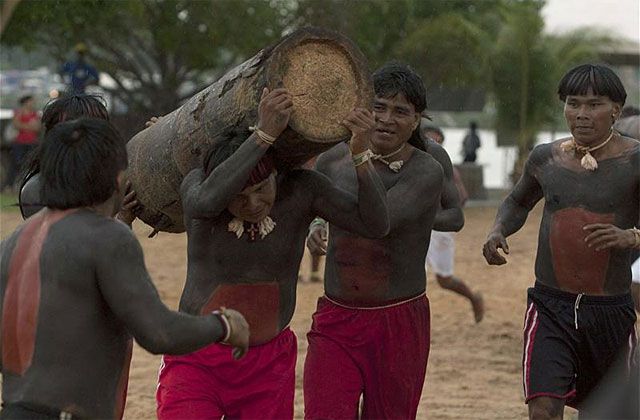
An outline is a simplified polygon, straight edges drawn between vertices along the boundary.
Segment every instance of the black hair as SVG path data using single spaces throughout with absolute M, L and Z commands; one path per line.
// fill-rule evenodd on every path
M 30 100 L 34 98 L 33 97 L 32 95 L 27 95 L 20 97 L 19 101 L 18 101 L 20 105 L 23 105 Z
M 474 131 L 477 129 L 477 123 L 475 121 L 471 121 L 470 124 L 470 128 L 473 132 Z
M 573 68 L 566 73 L 562 78 L 559 84 L 557 93 L 559 98 L 562 102 L 566 102 L 566 97 L 570 95 L 586 95 L 590 88 L 595 95 L 602 96 L 606 96 L 614 102 L 623 106 L 626 100 L 627 94 L 619 78 L 610 68 L 603 65 L 595 64 L 584 64 Z
M 421 130 L 422 132 L 429 131 L 434 132 L 441 136 L 444 141 L 445 136 L 441 128 L 437 126 L 429 124 L 426 124 L 421 126 Z
M 97 95 L 76 94 L 78 95 L 66 95 L 48 102 L 44 107 L 41 120 L 45 134 L 58 124 L 62 122 L 84 117 L 96 118 L 105 120 L 109 120 L 109 116 L 103 98 Z M 36 173 L 40 171 L 40 164 L 39 160 L 40 150 L 40 145 L 25 157 L 25 162 L 19 178 L 22 178 L 21 189 L 28 180 Z
M 57 209 L 66 209 L 97 205 L 109 199 L 118 188 L 117 175 L 127 168 L 127 154 L 124 140 L 112 125 L 104 120 L 93 118 L 83 118 L 60 123 L 45 136 L 39 155 L 41 184 L 40 192 L 41 202 L 45 206 Z
M 373 77 L 374 91 L 376 96 L 384 98 L 391 98 L 401 93 L 405 96 L 406 100 L 414 106 L 415 112 L 421 113 L 427 108 L 426 93 L 426 89 L 422 80 L 418 74 L 410 66 L 397 62 L 391 62 L 384 65 L 374 72 Z M 420 126 L 418 125 L 412 134 L 408 142 L 412 145 L 422 150 L 426 150 L 424 143 L 420 136 Z
M 230 157 L 242 144 L 246 139 L 250 136 L 251 132 L 244 130 L 238 131 L 232 130 L 210 146 L 203 159 L 203 169 L 206 177 L 219 165 Z
M 635 116 L 640 115 L 640 109 L 636 107 L 630 105 L 623 108 L 620 115 L 620 118 L 625 118 L 631 116 Z
M 45 133 L 61 122 L 83 117 L 97 118 L 105 120 L 109 120 L 109 116 L 103 98 L 97 95 L 91 95 L 80 94 L 76 95 L 66 95 L 60 98 L 50 101 L 45 107 L 42 116 L 42 123 L 44 127 Z

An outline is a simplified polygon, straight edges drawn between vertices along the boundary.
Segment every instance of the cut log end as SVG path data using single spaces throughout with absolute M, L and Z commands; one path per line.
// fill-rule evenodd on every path
M 324 40 L 311 40 L 294 47 L 287 56 L 287 61 L 281 84 L 293 94 L 294 110 L 290 122 L 291 128 L 306 137 L 322 142 L 331 142 L 349 135 L 348 131 L 341 123 L 351 110 L 359 104 L 361 96 L 360 75 L 353 65 L 353 61 L 341 46 Z

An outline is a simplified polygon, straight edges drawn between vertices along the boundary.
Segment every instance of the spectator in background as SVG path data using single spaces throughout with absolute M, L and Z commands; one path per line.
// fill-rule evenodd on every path
M 484 302 L 481 293 L 475 293 L 459 278 L 454 276 L 454 259 L 455 251 L 454 232 L 442 232 L 432 229 L 431 238 L 426 258 L 427 265 L 434 271 L 438 284 L 443 288 L 454 292 L 468 299 L 472 306 L 475 322 L 479 322 L 483 319 L 484 313 Z M 442 146 L 444 140 L 444 134 L 440 128 L 435 126 L 423 123 L 427 120 L 423 119 L 421 126 L 422 133 L 425 138 L 429 138 Z M 457 168 L 453 167 L 453 179 L 459 194 L 461 207 L 463 206 L 468 198 L 468 194 L 462 181 L 461 176 Z
M 476 151 L 481 145 L 480 139 L 477 133 L 477 125 L 475 121 L 470 122 L 470 130 L 463 140 L 463 150 L 464 162 L 475 163 L 477 156 Z
M 60 74 L 62 78 L 67 85 L 67 94 L 84 94 L 87 86 L 98 83 L 99 77 L 97 70 L 85 61 L 85 55 L 87 51 L 87 46 L 83 43 L 78 43 L 74 49 L 76 53 L 76 60 L 65 63 L 61 70 Z
M 41 126 L 40 118 L 35 109 L 35 103 L 34 99 L 31 95 L 27 95 L 20 98 L 19 103 L 20 107 L 14 112 L 13 125 L 18 132 L 16 137 L 12 146 L 12 152 L 13 162 L 7 185 L 12 188 L 25 157 L 28 154 L 36 147 Z

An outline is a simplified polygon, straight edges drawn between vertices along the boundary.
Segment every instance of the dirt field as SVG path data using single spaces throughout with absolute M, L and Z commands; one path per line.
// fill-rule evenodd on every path
M 484 321 L 478 325 L 474 324 L 470 306 L 465 300 L 442 289 L 431 279 L 427 289 L 432 311 L 432 342 L 425 385 L 418 413 L 420 419 L 513 419 L 526 417 L 526 407 L 523 403 L 520 368 L 522 339 L 521 335 L 526 298 L 525 291 L 532 282 L 537 229 L 541 213 L 539 206 L 532 214 L 524 228 L 510 239 L 511 254 L 507 265 L 502 267 L 488 267 L 481 255 L 481 246 L 495 215 L 496 208 L 466 208 L 466 226 L 457 237 L 456 274 L 484 294 L 487 311 Z M 186 236 L 162 233 L 152 240 L 145 237 L 152 229 L 136 221 L 135 231 L 144 249 L 147 266 L 165 303 L 175 309 L 186 277 Z M 136 345 L 133 357 L 125 419 L 149 419 L 155 417 L 155 396 L 156 380 L 160 357 L 151 355 Z M 299 339 L 299 354 L 297 367 L 296 418 L 303 416 L 302 369 L 307 346 L 305 336 L 317 298 L 322 294 L 322 285 L 303 283 L 298 287 L 298 307 L 291 326 Z M 4 238 L 20 223 L 19 212 L 2 212 L 0 216 L 0 234 Z M 301 270 L 305 275 L 309 269 L 306 257 Z

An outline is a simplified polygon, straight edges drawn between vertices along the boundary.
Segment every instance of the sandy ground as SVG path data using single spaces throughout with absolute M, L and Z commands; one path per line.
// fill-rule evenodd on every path
M 511 254 L 507 266 L 488 267 L 481 255 L 481 246 L 495 215 L 496 208 L 466 208 L 466 226 L 457 236 L 456 274 L 471 286 L 484 294 L 487 310 L 485 318 L 480 324 L 474 324 L 470 305 L 466 300 L 442 289 L 430 278 L 427 290 L 432 312 L 432 341 L 427 374 L 417 418 L 426 419 L 506 419 L 525 418 L 527 411 L 523 403 L 520 368 L 523 317 L 526 301 L 526 290 L 532 283 L 537 230 L 541 214 L 540 207 L 535 208 L 524 228 L 510 239 Z M 147 266 L 163 300 L 170 308 L 176 308 L 185 278 L 186 266 L 186 236 L 163 233 L 152 239 L 146 238 L 151 228 L 136 221 L 135 231 L 144 249 Z M 155 388 L 160 357 L 148 353 L 136 345 L 133 357 L 125 419 L 149 419 L 155 417 Z M 296 419 L 303 416 L 302 371 L 307 345 L 305 337 L 317 299 L 323 292 L 320 284 L 301 283 L 298 288 L 298 306 L 291 326 L 298 336 L 299 354 L 296 372 L 297 384 L 295 406 Z M 20 222 L 19 212 L 2 212 L 0 216 L 0 235 L 5 238 Z M 306 256 L 300 272 L 306 275 L 310 269 Z M 566 414 L 574 413 L 570 408 Z

